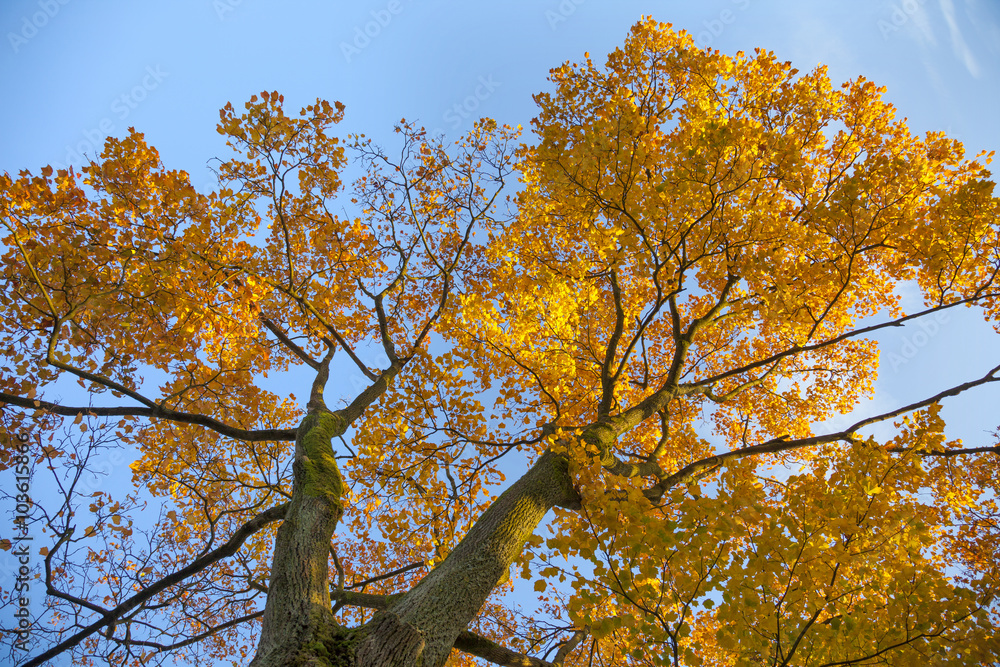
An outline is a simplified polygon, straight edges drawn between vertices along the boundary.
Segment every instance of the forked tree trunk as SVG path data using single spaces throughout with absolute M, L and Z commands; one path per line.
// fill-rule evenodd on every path
M 368 625 L 349 632 L 332 622 L 328 559 L 332 537 L 341 513 L 342 482 L 333 458 L 331 439 L 342 433 L 347 423 L 327 411 L 308 414 L 300 429 L 295 452 L 293 497 L 275 543 L 272 571 L 259 646 L 251 667 L 323 666 L 386 667 L 442 667 L 460 633 L 475 618 L 489 594 L 507 573 L 526 541 L 549 510 L 556 505 L 573 505 L 578 499 L 569 480 L 565 459 L 547 452 L 488 508 L 452 553 L 392 607 L 377 614 Z

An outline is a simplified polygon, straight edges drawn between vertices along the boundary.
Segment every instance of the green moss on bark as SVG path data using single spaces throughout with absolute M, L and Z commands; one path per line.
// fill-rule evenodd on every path
M 336 462 L 332 446 L 332 439 L 345 431 L 344 418 L 327 411 L 316 411 L 307 415 L 300 426 L 300 433 L 303 456 L 303 492 L 309 496 L 325 497 L 339 503 L 344 490 L 343 481 Z
M 326 621 L 316 627 L 322 628 L 313 640 L 303 645 L 301 650 L 292 664 L 296 667 L 355 667 L 356 663 L 355 654 L 357 643 L 356 633 L 334 623 Z

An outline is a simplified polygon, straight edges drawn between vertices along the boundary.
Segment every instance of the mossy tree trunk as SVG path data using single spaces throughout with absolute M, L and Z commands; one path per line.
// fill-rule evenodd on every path
M 331 540 L 342 513 L 343 483 L 335 461 L 331 440 L 346 431 L 346 419 L 319 406 L 308 413 L 300 425 L 295 444 L 293 493 L 284 521 L 277 532 L 266 604 L 257 655 L 251 664 L 255 667 L 275 667 L 293 665 L 326 665 L 333 623 L 329 585 L 329 559 Z
M 331 440 L 344 432 L 347 422 L 342 415 L 321 409 L 311 410 L 301 424 L 295 448 L 293 495 L 284 522 L 278 531 L 260 642 L 252 667 L 352 665 L 359 667 L 439 667 L 444 664 L 458 636 L 476 616 L 490 593 L 506 575 L 527 540 L 547 512 L 556 505 L 572 505 L 578 500 L 569 480 L 565 458 L 547 452 L 488 508 L 452 553 L 424 579 L 365 626 L 346 633 L 334 623 L 331 611 L 329 560 L 331 540 L 342 512 L 341 497 L 344 489 L 333 456 Z

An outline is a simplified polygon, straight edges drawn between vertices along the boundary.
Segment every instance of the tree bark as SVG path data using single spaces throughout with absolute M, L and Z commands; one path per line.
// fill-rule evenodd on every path
M 579 499 L 570 481 L 565 458 L 546 451 L 529 471 L 509 488 L 491 505 L 448 557 L 390 608 L 376 614 L 357 650 L 357 667 L 441 667 L 445 662 L 458 636 L 477 615 L 490 593 L 506 575 L 527 540 L 547 512 L 555 506 L 577 504 Z
M 344 642 L 335 640 L 336 631 L 332 615 L 329 587 L 329 558 L 331 539 L 342 513 L 343 483 L 334 458 L 331 440 L 346 431 L 346 421 L 340 415 L 318 408 L 307 415 L 300 425 L 295 445 L 293 493 L 285 519 L 277 532 L 266 604 L 257 654 L 251 663 L 251 667 L 286 667 L 290 665 L 326 666 L 333 664 L 349 664 L 331 657 L 346 650 Z
M 334 458 L 331 440 L 346 431 L 347 419 L 320 407 L 309 412 L 299 427 L 295 447 L 293 494 L 283 524 L 278 529 L 259 646 L 251 667 L 327 666 L 388 667 L 442 667 L 461 632 L 474 620 L 491 591 L 498 585 L 545 514 L 556 505 L 573 506 L 580 501 L 570 482 L 565 458 L 546 451 L 530 470 L 494 501 L 446 560 L 388 608 L 379 612 L 367 626 L 350 631 L 336 625 L 331 612 L 329 552 L 332 537 L 342 513 L 343 484 Z

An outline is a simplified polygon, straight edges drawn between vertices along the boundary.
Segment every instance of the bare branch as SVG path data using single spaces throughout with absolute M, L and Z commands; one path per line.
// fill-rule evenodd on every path
M 258 611 L 226 622 L 210 628 L 203 632 L 178 642 L 171 644 L 163 644 L 156 642 L 130 639 L 122 640 L 118 640 L 112 637 L 112 640 L 123 644 L 147 647 L 156 649 L 160 652 L 165 652 L 182 648 L 189 645 L 196 643 L 216 633 L 230 628 L 243 623 L 263 616 L 264 611 Z
M 271 429 L 249 430 L 234 427 L 204 415 L 181 412 L 155 404 L 151 407 L 72 407 L 37 399 L 33 399 L 0 392 L 0 404 L 8 404 L 27 409 L 39 409 L 52 414 L 74 417 L 79 414 L 108 417 L 119 416 L 133 416 L 162 419 L 178 423 L 199 425 L 229 437 L 248 442 L 294 441 L 297 429 Z
M 418 561 L 397 569 L 390 572 L 367 579 L 347 587 L 347 590 L 350 590 L 363 587 L 369 584 L 396 576 L 425 565 L 425 561 Z
M 781 437 L 756 445 L 712 456 L 692 463 L 666 478 L 645 492 L 646 497 L 657 502 L 669 488 L 691 481 L 697 476 L 702 476 L 728 460 L 734 460 L 757 454 L 785 452 L 825 443 L 840 441 L 853 441 L 857 430 L 870 425 L 886 421 L 895 417 L 927 407 L 944 399 L 985 384 L 1000 381 L 1000 377 L 996 376 L 1000 369 L 999 364 L 979 379 L 964 383 L 945 390 L 928 398 L 888 412 L 861 420 L 839 432 L 796 439 Z M 953 455 L 990 451 L 997 452 L 999 448 L 979 448 L 975 450 L 953 450 Z M 936 455 L 949 455 L 946 451 Z M 932 451 L 924 455 L 935 455 Z
M 690 386 L 710 386 L 718 381 L 768 365 L 786 357 L 800 353 L 814 351 L 848 339 L 854 338 L 890 327 L 902 327 L 908 321 L 917 319 L 933 313 L 943 311 L 961 305 L 970 305 L 979 301 L 996 297 L 1000 295 L 996 292 L 989 292 L 950 303 L 932 307 L 897 319 L 849 331 L 829 339 L 808 345 L 794 345 L 783 351 L 738 368 L 735 368 L 695 382 Z
M 311 357 L 308 353 L 293 341 L 270 319 L 262 316 L 260 320 L 265 326 L 269 330 L 274 334 L 276 338 L 288 348 L 301 360 L 313 368 L 318 370 L 320 362 Z
M 284 517 L 289 503 L 284 503 L 259 514 L 239 528 L 225 544 L 197 559 L 187 566 L 149 586 L 107 612 L 100 620 L 94 622 L 48 650 L 24 663 L 21 667 L 35 667 L 74 647 L 91 635 L 114 623 L 122 616 L 165 590 L 224 558 L 232 556 L 249 537 L 271 523 Z
M 622 303 L 622 293 L 617 280 L 616 272 L 612 268 L 609 272 L 609 277 L 615 309 L 615 327 L 607 344 L 605 357 L 601 369 L 602 396 L 598 409 L 598 416 L 599 420 L 609 415 L 613 406 L 614 398 L 614 386 L 619 374 L 617 372 L 612 375 L 612 368 L 620 339 L 624 329 L 625 314 Z

